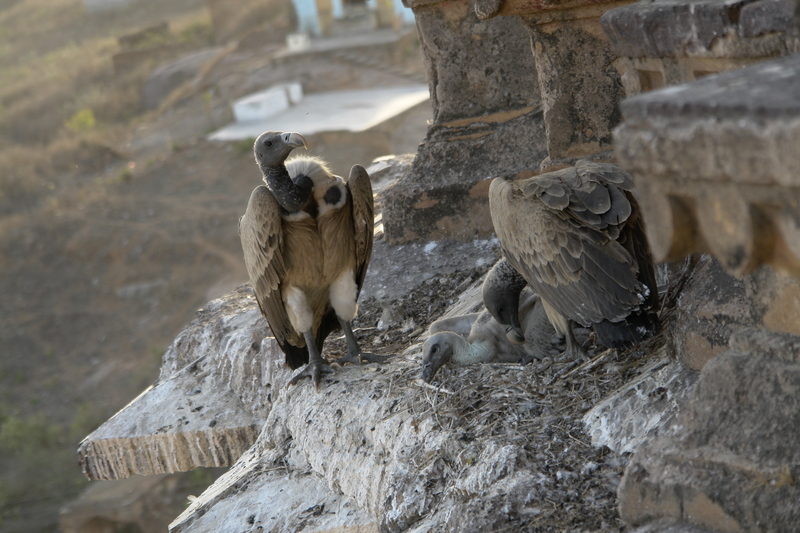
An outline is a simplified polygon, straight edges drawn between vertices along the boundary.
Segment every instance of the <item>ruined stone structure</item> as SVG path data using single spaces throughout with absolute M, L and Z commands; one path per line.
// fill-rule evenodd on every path
M 409 173 L 385 192 L 383 219 L 386 241 L 392 244 L 449 237 L 465 240 L 491 233 L 486 196 L 489 176 L 525 174 L 585 157 L 614 158 L 634 174 L 653 252 L 660 261 L 691 257 L 690 272 L 667 330 L 667 348 L 650 374 L 588 412 L 586 421 L 612 450 L 634 452 L 618 491 L 619 512 L 626 525 L 641 532 L 796 531 L 800 522 L 800 394 L 800 54 L 793 4 L 786 0 L 612 2 L 509 0 L 408 1 L 416 16 L 431 89 L 434 119 Z M 367 380 L 360 369 L 345 369 L 323 397 L 306 388 L 283 389 L 289 376 L 244 289 L 211 304 L 169 351 L 158 384 L 84 441 L 79 454 L 88 476 L 103 478 L 184 470 L 199 465 L 236 465 L 172 524 L 172 531 L 216 531 L 226 515 L 243 521 L 229 526 L 301 524 L 314 512 L 299 495 L 312 493 L 324 508 L 348 509 L 342 523 L 320 513 L 315 526 L 354 531 L 428 531 L 459 515 L 460 524 L 493 526 L 502 522 L 493 509 L 523 510 L 524 491 L 532 491 L 534 464 L 520 469 L 521 447 L 492 437 L 479 452 L 441 430 L 436 409 L 416 417 L 395 409 L 415 375 L 412 347 L 392 369 L 378 369 Z M 280 499 L 281 513 L 243 510 L 250 503 L 274 497 L 279 485 L 298 498 Z M 642 417 L 649 410 L 630 400 L 644 397 L 652 410 L 659 398 L 679 412 L 665 429 L 654 430 L 673 413 Z M 449 465 L 457 464 L 464 477 L 448 481 Z M 648 431 L 628 431 L 623 413 Z M 345 394 L 358 398 L 357 406 L 331 400 Z M 471 500 L 490 502 L 480 510 L 470 506 Z M 144 412 L 158 412 L 152 420 L 142 421 Z
M 621 164 L 634 173 L 648 223 L 648 237 L 657 260 L 669 260 L 691 252 L 712 252 L 732 275 L 743 276 L 766 262 L 796 274 L 800 273 L 800 252 L 797 248 L 800 162 L 795 148 L 800 120 L 797 92 L 800 58 L 794 56 L 663 92 L 632 98 L 622 103 L 624 122 L 616 132 L 617 152 Z M 800 50 L 800 35 L 793 24 L 793 1 L 765 0 L 754 2 L 707 0 L 699 2 L 660 2 L 635 4 L 610 11 L 601 19 L 611 39 L 628 96 L 667 85 L 674 85 Z
M 670 428 L 635 452 L 619 490 L 620 514 L 627 523 L 647 531 L 662 531 L 674 523 L 680 532 L 699 526 L 714 531 L 795 531 L 800 523 L 796 483 L 800 453 L 796 445 L 798 372 L 800 337 L 800 217 L 800 161 L 796 147 L 800 128 L 800 42 L 792 18 L 793 2 L 656 2 L 629 6 L 608 12 L 602 20 L 620 58 L 616 61 L 629 94 L 701 78 L 688 84 L 636 96 L 622 102 L 623 123 L 614 131 L 618 161 L 634 174 L 654 255 L 661 261 L 709 251 L 719 262 L 703 259 L 682 296 L 671 334 L 672 354 L 689 366 L 702 371 L 694 393 Z M 752 64 L 744 68 L 709 77 L 705 75 Z M 789 57 L 764 61 L 791 52 Z
M 486 178 L 536 172 L 542 167 L 567 164 L 581 157 L 596 156 L 612 149 L 612 130 L 620 121 L 618 102 L 624 95 L 609 41 L 601 26 L 599 17 L 608 9 L 629 3 L 585 0 L 554 3 L 518 1 L 440 1 L 410 0 L 406 3 L 414 10 L 428 73 L 435 116 L 425 143 L 420 148 L 411 173 L 400 183 L 396 193 L 387 195 L 386 232 L 391 242 L 402 242 L 419 238 L 464 238 L 491 233 L 486 196 L 489 184 L 480 182 Z

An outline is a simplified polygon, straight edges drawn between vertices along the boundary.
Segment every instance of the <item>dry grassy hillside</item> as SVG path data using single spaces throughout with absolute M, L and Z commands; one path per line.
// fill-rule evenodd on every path
M 145 151 L 129 149 L 136 132 L 160 118 L 157 113 L 144 113 L 140 104 L 142 86 L 154 64 L 114 75 L 111 56 L 120 50 L 116 37 L 161 21 L 169 21 L 170 35 L 163 40 L 181 52 L 211 45 L 211 26 L 205 0 L 144 1 L 118 12 L 86 13 L 81 0 L 4 0 L 0 5 L 0 296 L 0 532 L 56 531 L 58 508 L 87 484 L 76 464 L 76 442 L 154 381 L 164 349 L 210 295 L 244 279 L 235 224 L 254 180 L 230 178 L 254 171 L 250 150 L 186 140 L 167 142 Z

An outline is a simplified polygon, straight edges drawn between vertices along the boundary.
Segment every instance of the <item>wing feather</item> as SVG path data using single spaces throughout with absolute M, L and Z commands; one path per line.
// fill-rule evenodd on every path
M 260 308 L 268 323 L 273 335 L 281 346 L 285 345 L 288 338 L 294 331 L 289 320 L 281 295 L 281 283 L 286 274 L 283 253 L 284 244 L 281 226 L 281 208 L 267 187 L 262 185 L 255 188 L 251 194 L 245 214 L 239 221 L 239 231 L 244 257 L 244 262 Z
M 360 292 L 370 260 L 372 251 L 374 230 L 374 201 L 370 178 L 366 170 L 361 165 L 354 165 L 351 169 L 347 185 L 353 200 L 353 217 L 356 259 L 356 281 Z
M 509 263 L 522 274 L 534 290 L 556 310 L 566 317 L 586 326 L 606 320 L 619 321 L 642 306 L 647 289 L 639 278 L 638 260 L 643 256 L 615 241 L 631 216 L 633 208 L 626 192 L 633 187 L 631 178 L 625 171 L 615 165 L 581 161 L 577 166 L 516 182 L 495 179 L 490 188 L 490 208 L 495 229 Z

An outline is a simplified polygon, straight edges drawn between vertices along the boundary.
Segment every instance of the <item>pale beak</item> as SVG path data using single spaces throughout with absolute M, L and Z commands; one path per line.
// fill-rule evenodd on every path
M 285 144 L 294 148 L 300 147 L 301 146 L 306 149 L 308 148 L 306 141 L 303 136 L 298 133 L 291 132 L 281 134 L 281 137 Z
M 509 326 L 506 330 L 506 335 L 509 342 L 516 345 L 521 345 L 525 344 L 525 338 L 523 334 L 520 329 L 513 326 Z

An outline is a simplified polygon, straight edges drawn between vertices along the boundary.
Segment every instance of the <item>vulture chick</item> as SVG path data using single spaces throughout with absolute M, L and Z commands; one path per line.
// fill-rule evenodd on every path
M 507 337 L 505 326 L 497 322 L 488 311 L 438 320 L 431 325 L 429 330 L 432 334 L 423 345 L 422 379 L 429 384 L 438 370 L 448 362 L 459 366 L 477 363 L 497 362 L 525 364 L 552 354 L 554 338 L 556 334 L 548 319 L 538 296 L 528 289 L 521 296 L 521 302 L 517 315 L 521 320 L 526 343 L 511 343 Z M 520 303 L 520 293 L 516 293 L 516 299 Z
M 255 141 L 254 154 L 266 185 L 257 186 L 252 193 L 245 213 L 238 224 L 246 268 L 259 306 L 284 354 L 289 368 L 296 369 L 305 364 L 306 368 L 294 376 L 290 385 L 309 375 L 318 389 L 323 363 L 321 355 L 323 343 L 330 332 L 340 326 L 345 334 L 348 350 L 343 360 L 359 363 L 362 352 L 353 334 L 351 323 L 357 312 L 357 301 L 370 259 L 373 240 L 373 197 L 369 175 L 363 167 L 354 165 L 347 182 L 332 174 L 324 162 L 317 158 L 301 157 L 286 161 L 291 151 L 306 144 L 304 138 L 296 133 L 265 132 Z
M 572 332 L 572 322 L 593 328 L 600 343 L 615 349 L 628 347 L 657 333 L 661 327 L 657 316 L 658 296 L 653 263 L 636 200 L 631 176 L 618 165 L 579 161 L 576 166 L 518 181 L 496 178 L 490 186 L 489 201 L 493 225 L 508 263 L 541 298 L 548 317 L 558 332 L 566 337 L 568 356 L 584 356 Z M 509 305 L 513 305 L 513 293 L 520 283 L 516 279 L 507 293 Z M 510 318 L 505 325 L 517 327 Z

